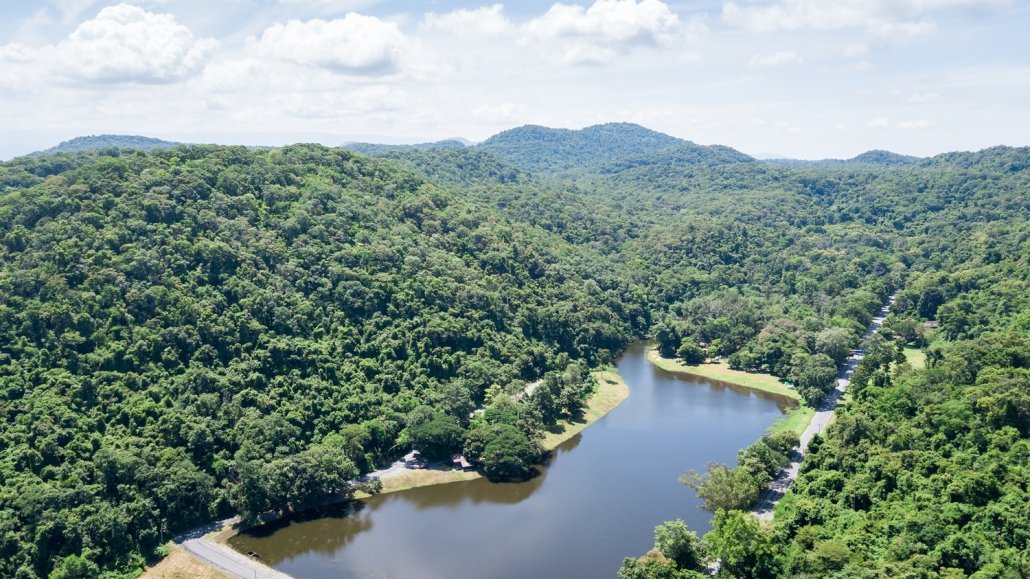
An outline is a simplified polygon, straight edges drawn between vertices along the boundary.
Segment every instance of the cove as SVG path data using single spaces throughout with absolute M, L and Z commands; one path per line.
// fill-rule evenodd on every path
M 630 387 L 630 397 L 612 412 L 557 449 L 539 477 L 523 483 L 495 483 L 479 480 L 420 488 L 375 497 L 235 536 L 229 542 L 238 551 L 259 553 L 263 562 L 297 578 L 363 577 L 430 578 L 614 577 L 624 556 L 642 554 L 652 546 L 654 525 L 678 517 L 700 534 L 710 529 L 710 514 L 700 509 L 692 491 L 676 480 L 689 469 L 702 470 L 709 461 L 735 464 L 737 451 L 755 441 L 794 402 L 779 396 L 664 371 L 648 363 L 646 343 L 632 345 L 617 361 L 618 370 Z

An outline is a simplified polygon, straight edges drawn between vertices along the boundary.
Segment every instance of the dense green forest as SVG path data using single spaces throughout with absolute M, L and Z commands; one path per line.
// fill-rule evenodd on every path
M 1028 545 L 1027 450 L 1028 230 L 1030 150 L 1005 148 L 902 161 L 880 152 L 855 163 L 792 165 L 759 162 L 726 147 L 703 147 L 628 124 L 583 130 L 514 129 L 471 148 L 454 143 L 352 150 L 305 145 L 263 150 L 191 145 L 147 152 L 111 148 L 17 159 L 0 167 L 0 575 L 16 577 L 134 574 L 177 533 L 222 515 L 296 509 L 329 493 L 347 494 L 349 480 L 416 446 L 436 457 L 462 450 L 495 478 L 521 477 L 540 453 L 535 440 L 547 425 L 575 411 L 593 386 L 586 370 L 608 363 L 632 340 L 651 335 L 667 355 L 725 355 L 735 367 L 767 371 L 796 381 L 807 400 L 818 401 L 829 384 L 825 373 L 847 353 L 888 294 L 902 289 L 891 332 L 925 350 L 933 367 L 922 371 L 900 364 L 892 341 L 862 367 L 852 403 L 811 459 L 772 529 L 758 528 L 727 510 L 716 516 L 718 534 L 701 540 L 673 524 L 660 531 L 657 551 L 626 574 L 676 577 L 713 553 L 730 562 L 745 540 L 761 542 L 765 560 L 726 564 L 723 572 L 746 576 L 830 573 L 938 574 L 946 567 L 974 571 L 1009 566 Z M 742 456 L 757 471 L 775 466 L 786 441 L 771 438 Z M 539 378 L 545 385 L 525 400 L 510 396 Z
M 116 135 L 107 134 L 103 135 L 94 135 L 77 137 L 61 143 L 53 147 L 30 154 L 33 156 L 44 156 L 62 153 L 90 152 L 104 149 L 119 148 L 146 151 L 171 148 L 183 144 L 155 138 L 135 135 Z

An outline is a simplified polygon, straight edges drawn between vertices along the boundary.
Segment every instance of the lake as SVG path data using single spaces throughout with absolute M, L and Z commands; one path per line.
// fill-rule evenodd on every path
M 678 483 L 677 478 L 691 468 L 701 471 L 709 461 L 735 464 L 737 451 L 755 441 L 794 402 L 778 396 L 660 370 L 647 361 L 645 343 L 632 344 L 616 364 L 630 388 L 630 397 L 608 415 L 557 449 L 541 475 L 525 483 L 490 483 L 484 479 L 415 489 L 376 497 L 252 533 L 240 534 L 229 541 L 236 550 L 259 552 L 263 562 L 298 578 L 362 577 L 435 578 L 614 577 L 624 557 L 640 555 L 652 547 L 654 525 L 679 517 L 700 534 L 710 529 L 710 514 L 701 510 L 692 490 Z

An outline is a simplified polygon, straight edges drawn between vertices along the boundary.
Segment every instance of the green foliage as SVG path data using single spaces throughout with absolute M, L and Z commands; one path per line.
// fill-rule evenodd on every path
M 704 350 L 690 338 L 685 338 L 676 352 L 676 356 L 682 359 L 687 365 L 695 365 L 703 363 L 706 357 Z
M 64 153 L 74 153 L 98 151 L 113 149 L 130 149 L 144 151 L 173 148 L 180 145 L 180 143 L 166 141 L 159 139 L 141 136 L 129 135 L 98 135 L 77 137 L 61 143 L 45 150 L 32 153 L 31 156 L 43 156 Z
M 607 161 L 633 154 L 650 153 L 684 144 L 684 141 L 630 123 L 610 123 L 585 128 L 577 131 L 529 125 L 501 132 L 480 144 L 477 148 L 495 155 L 531 172 L 553 172 L 577 168 L 597 166 Z
M 438 461 L 446 459 L 461 448 L 464 435 L 464 431 L 457 423 L 454 418 L 442 413 L 438 413 L 431 416 L 428 420 L 414 425 L 409 424 L 408 433 L 410 442 L 415 449 L 419 450 L 422 456 L 431 461 Z
M 703 474 L 692 470 L 680 478 L 680 482 L 692 488 L 703 502 L 703 508 L 713 513 L 722 510 L 732 510 L 747 509 L 757 501 L 762 488 L 771 478 L 762 471 L 754 472 L 746 468 L 735 468 L 716 463 L 710 463 Z
M 761 163 L 722 147 L 700 147 L 630 125 L 608 125 L 577 132 L 524 127 L 474 147 L 438 146 L 376 151 L 377 159 L 311 145 L 262 150 L 191 145 L 147 153 L 119 149 L 23 158 L 0 164 L 0 565 L 0 576 L 46 576 L 62 565 L 107 573 L 135 573 L 168 537 L 238 509 L 252 517 L 351 491 L 339 485 L 348 474 L 370 470 L 427 433 L 443 447 L 475 446 L 480 457 L 502 430 L 514 449 L 563 417 L 575 415 L 591 388 L 586 369 L 608 362 L 633 339 L 651 334 L 671 357 L 688 338 L 736 366 L 805 381 L 813 401 L 825 386 L 828 370 L 858 338 L 887 295 L 902 286 L 891 331 L 927 347 L 927 370 L 905 371 L 898 343 L 877 338 L 854 377 L 852 407 L 812 456 L 788 521 L 822 534 L 792 548 L 791 569 L 838 568 L 901 576 L 945 568 L 992 573 L 1025 565 L 1025 441 L 1030 425 L 1026 383 L 1030 298 L 1027 275 L 1030 150 L 1003 147 L 913 161 L 879 153 L 847 163 L 787 166 Z M 786 451 L 769 441 L 742 454 L 723 505 L 741 504 Z M 525 383 L 545 381 L 533 396 L 518 396 Z
M 770 530 L 762 527 L 758 520 L 749 513 L 738 511 L 725 511 L 721 510 L 716 512 L 712 522 L 713 530 L 706 534 L 704 539 L 712 554 L 721 560 L 721 574 L 723 570 L 731 576 L 743 579 L 777 578 L 783 570 L 775 538 Z
M 537 443 L 523 432 L 513 426 L 507 425 L 497 425 L 492 431 L 489 439 L 484 446 L 480 458 L 485 473 L 491 480 L 501 480 L 524 479 L 532 473 L 531 467 L 539 458 L 541 451 Z
M 837 369 L 834 360 L 828 355 L 820 353 L 815 355 L 801 354 L 794 357 L 791 375 L 798 392 L 807 403 L 815 405 L 824 399 L 836 386 Z
M 338 486 L 353 464 L 367 472 L 410 436 L 407 414 L 420 405 L 450 415 L 453 448 L 459 448 L 467 415 L 494 383 L 505 387 L 574 365 L 605 363 L 645 327 L 644 301 L 625 272 L 606 265 L 595 253 L 398 169 L 395 165 L 313 145 L 265 150 L 200 146 L 143 153 L 120 151 L 24 158 L 0 165 L 0 442 L 0 528 L 0 576 L 14 576 L 21 568 L 45 577 L 69 555 L 80 555 L 104 571 L 135 572 L 161 543 L 182 531 L 238 509 L 250 517 L 307 502 Z M 328 469 L 332 485 L 304 469 L 322 464 L 306 451 L 321 442 L 338 451 L 343 471 Z M 284 468 L 301 466 L 304 476 L 288 480 Z
M 655 529 L 655 548 L 675 563 L 678 568 L 689 570 L 701 570 L 705 567 L 706 553 L 706 548 L 695 532 L 689 530 L 684 521 L 678 519 L 658 525 Z
M 896 320 L 963 310 L 972 321 L 934 335 L 927 369 L 900 365 L 899 344 L 880 337 L 867 344 L 867 355 L 853 376 L 854 398 L 804 464 L 804 469 L 775 523 L 787 546 L 790 573 L 841 576 L 893 575 L 1002 577 L 1026 575 L 1030 568 L 1030 494 L 1027 490 L 1030 447 L 1027 394 L 1030 390 L 1030 329 L 1021 323 L 1027 304 L 1029 250 L 1022 240 L 994 262 L 957 264 L 953 272 L 916 277 L 900 299 Z
M 639 559 L 625 558 L 618 572 L 619 579 L 702 579 L 705 575 L 695 571 L 679 569 L 674 562 L 656 550 L 652 550 Z

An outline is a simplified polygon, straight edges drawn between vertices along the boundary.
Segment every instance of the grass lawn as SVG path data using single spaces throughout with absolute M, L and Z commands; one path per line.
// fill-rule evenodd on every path
M 752 373 L 730 369 L 726 362 L 696 365 L 687 365 L 678 360 L 661 357 L 656 349 L 648 351 L 648 359 L 657 366 L 667 371 L 678 372 L 711 379 L 780 395 L 799 401 L 801 397 L 795 390 L 787 387 L 776 377 L 768 374 Z
M 383 485 L 381 494 L 406 490 L 419 487 L 472 480 L 483 476 L 474 471 L 465 471 L 454 469 L 438 469 L 428 468 L 422 470 L 406 472 L 381 479 Z M 367 494 L 357 491 L 354 498 L 369 498 Z
M 906 360 L 913 369 L 921 369 L 925 367 L 926 357 L 925 353 L 921 349 L 905 347 L 903 352 Z
M 815 413 L 814 409 L 808 406 L 801 406 L 799 405 L 788 410 L 786 415 L 777 419 L 767 430 L 767 434 L 773 434 L 784 431 L 794 431 L 800 436 L 808 426 Z

